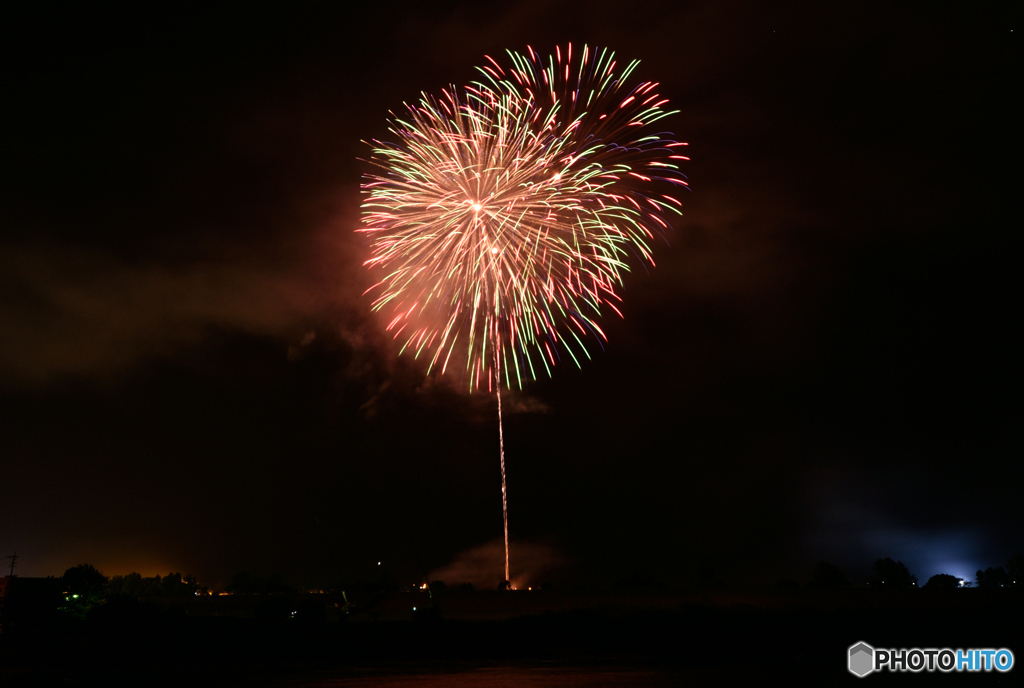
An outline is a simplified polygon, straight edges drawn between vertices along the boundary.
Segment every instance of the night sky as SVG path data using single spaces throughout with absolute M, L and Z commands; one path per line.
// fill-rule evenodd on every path
M 641 61 L 637 78 L 655 80 L 680 113 L 665 122 L 690 148 L 683 218 L 655 249 L 656 269 L 634 264 L 624 289 L 624 317 L 602 320 L 609 342 L 578 370 L 570 364 L 504 399 L 513 580 L 601 586 L 643 570 L 668 583 L 805 581 L 820 558 L 837 563 L 858 583 L 878 557 L 901 558 L 922 581 L 939 571 L 967 577 L 1024 549 L 1019 279 L 1021 121 L 1021 63 L 1011 5 L 857 3 L 538 2 L 376 3 L 322 8 L 141 9 L 105 14 L 94 8 L 7 10 L 0 29 L 0 170 L 0 555 L 18 554 L 20 575 L 56 575 L 83 561 L 111 574 L 189 572 L 213 587 L 244 570 L 314 587 L 376 576 L 382 568 L 405 584 L 429 574 L 498 583 L 502 518 L 494 396 L 465 393 L 458 375 L 426 377 L 423 363 L 401 356 L 370 309 L 368 245 L 357 229 L 366 140 L 385 135 L 387 114 L 425 93 L 471 80 L 484 55 L 588 42 Z

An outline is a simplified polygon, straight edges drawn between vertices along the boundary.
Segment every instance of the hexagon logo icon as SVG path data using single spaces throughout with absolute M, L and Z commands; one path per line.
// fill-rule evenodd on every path
M 859 642 L 849 648 L 848 665 L 849 671 L 859 677 L 863 677 L 873 671 L 873 662 L 874 648 L 863 642 Z

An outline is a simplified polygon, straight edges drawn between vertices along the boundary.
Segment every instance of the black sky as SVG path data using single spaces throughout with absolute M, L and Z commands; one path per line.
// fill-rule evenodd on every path
M 540 1 L 266 8 L 27 9 L 8 16 L 0 29 L 3 133 L 0 137 L 0 554 L 20 553 L 22 575 L 48 575 L 87 560 L 108 573 L 190 571 L 213 585 L 244 569 L 311 585 L 370 575 L 381 560 L 404 582 L 496 541 L 502 532 L 494 399 L 460 393 L 458 380 L 427 379 L 421 365 L 398 356 L 369 310 L 364 242 L 356 233 L 365 141 L 385 132 L 387 113 L 427 92 L 470 80 L 483 55 L 587 41 L 641 60 L 640 77 L 658 81 L 679 112 L 668 123 L 690 146 L 685 216 L 656 253 L 656 269 L 635 266 L 625 286 L 624 320 L 606 320 L 609 343 L 579 370 L 564 367 L 512 397 L 505 427 L 512 535 L 523 581 L 542 576 L 604 584 L 643 568 L 668 581 L 692 581 L 702 569 L 739 582 L 806 577 L 817 559 L 831 559 L 859 578 L 878 557 L 902 558 L 922 578 L 941 571 L 965 576 L 1024 550 L 1020 502 L 1022 435 L 1018 268 L 1021 63 L 1010 5 L 854 3 L 582 3 Z

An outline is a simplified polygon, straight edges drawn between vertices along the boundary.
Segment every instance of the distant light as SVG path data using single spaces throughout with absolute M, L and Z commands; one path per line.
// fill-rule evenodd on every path
M 411 609 L 414 611 L 418 610 L 417 609 L 415 606 Z
M 491 252 L 492 254 L 496 254 L 498 252 L 498 248 L 494 247 L 492 247 Z
M 475 211 L 480 211 L 482 206 L 478 203 L 474 203 L 471 208 Z

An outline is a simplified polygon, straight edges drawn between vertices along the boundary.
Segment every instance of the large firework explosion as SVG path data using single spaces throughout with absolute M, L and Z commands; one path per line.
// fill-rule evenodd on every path
M 510 65 L 503 67 L 493 59 L 479 69 L 482 79 L 461 89 L 449 88 L 436 98 L 427 95 L 389 123 L 395 141 L 374 141 L 371 162 L 383 171 L 366 177 L 362 231 L 372 236 L 372 256 L 365 264 L 383 271 L 373 308 L 390 313 L 387 329 L 418 357 L 425 354 L 444 373 L 454 354 L 472 389 L 494 383 L 498 406 L 505 547 L 505 582 L 510 581 L 507 498 L 500 391 L 551 370 L 565 351 L 579 366 L 580 354 L 589 357 L 583 339 L 605 337 L 597 322 L 604 305 L 622 315 L 614 303 L 631 255 L 653 264 L 649 241 L 669 227 L 665 215 L 678 212 L 679 201 L 670 192 L 686 184 L 679 168 L 681 143 L 652 127 L 669 114 L 652 81 L 626 88 L 635 60 L 618 76 L 613 52 L 584 47 L 575 64 L 571 45 L 544 60 L 529 47 L 527 55 L 509 51 Z
M 650 241 L 668 227 L 666 216 L 680 211 L 673 190 L 687 183 L 678 168 L 682 144 L 652 126 L 669 114 L 654 82 L 625 85 L 638 62 L 632 62 L 618 76 L 613 52 L 585 47 L 574 58 L 572 45 L 545 59 L 529 48 L 526 54 L 509 51 L 511 65 L 503 66 L 491 58 L 480 70 L 481 80 L 461 89 L 449 88 L 438 97 L 425 96 L 389 122 L 394 141 L 374 141 L 371 160 L 382 172 L 366 176 L 363 228 L 372 238 L 372 255 L 366 265 L 383 269 L 373 308 L 390 314 L 388 330 L 418 357 L 429 356 L 430 366 L 445 371 L 456 360 L 473 388 L 489 385 L 499 370 L 508 388 L 550 371 L 566 353 L 578 366 L 588 337 L 605 338 L 597 321 L 605 306 L 618 313 L 615 301 L 631 256 L 653 264 Z

